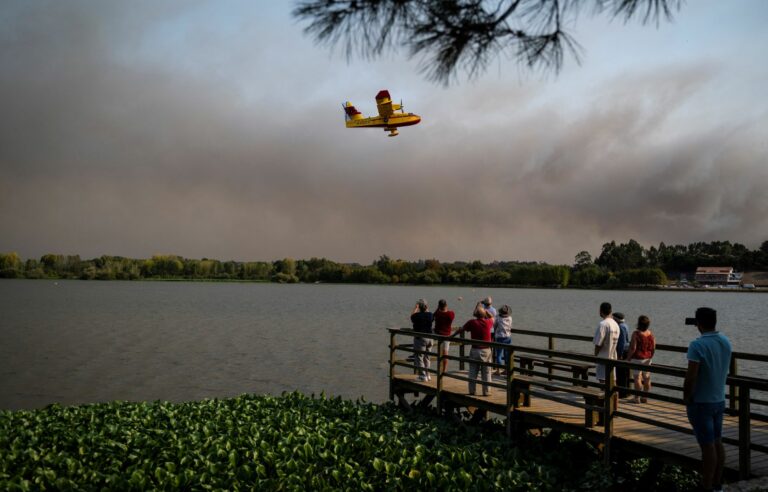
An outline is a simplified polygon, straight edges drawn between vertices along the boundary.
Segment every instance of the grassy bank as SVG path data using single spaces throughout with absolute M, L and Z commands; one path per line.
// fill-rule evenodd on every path
M 592 446 L 568 436 L 552 443 L 543 438 L 528 438 L 513 445 L 492 424 L 484 429 L 453 423 L 425 414 L 405 415 L 392 406 L 305 396 L 294 392 L 280 397 L 252 396 L 176 404 L 162 402 L 146 403 L 119 402 L 68 407 L 54 405 L 35 411 L 0 412 L 0 490 L 55 490 L 88 489 L 135 490 L 158 489 L 178 490 L 229 489 L 294 490 L 311 489 L 384 490 L 391 489 L 490 490 L 606 490 L 615 487 L 630 491 L 642 482 L 643 462 L 627 467 L 622 474 L 603 468 Z M 687 490 L 693 483 L 693 476 L 670 468 L 654 483 L 644 483 L 643 489 Z

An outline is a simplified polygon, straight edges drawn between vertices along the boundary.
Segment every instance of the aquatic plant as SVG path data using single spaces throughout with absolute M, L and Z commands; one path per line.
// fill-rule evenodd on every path
M 243 395 L 237 398 L 184 403 L 153 402 L 147 403 L 117 402 L 66 407 L 54 405 L 36 411 L 0 411 L 0 490 L 53 490 L 88 489 L 135 490 L 158 489 L 231 489 L 290 490 L 309 489 L 386 490 L 409 488 L 451 490 L 555 490 L 602 489 L 614 483 L 610 473 L 604 470 L 587 444 L 577 440 L 565 441 L 553 450 L 534 440 L 513 444 L 500 432 L 452 423 L 426 414 L 405 415 L 393 406 L 291 393 L 280 397 Z

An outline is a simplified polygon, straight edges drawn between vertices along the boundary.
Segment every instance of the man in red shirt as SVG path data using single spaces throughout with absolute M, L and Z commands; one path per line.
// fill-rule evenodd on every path
M 474 319 L 467 322 L 451 336 L 454 337 L 461 333 L 468 331 L 471 333 L 471 339 L 480 343 L 473 343 L 469 358 L 486 363 L 491 363 L 491 348 L 483 342 L 491 342 L 491 333 L 493 325 L 493 318 L 488 316 L 481 302 L 478 302 L 473 313 Z M 488 385 L 491 381 L 491 369 L 488 365 L 469 362 L 469 378 L 468 387 L 470 395 L 475 395 L 477 374 L 480 372 L 482 383 L 483 396 L 489 396 L 491 392 Z
M 440 299 L 438 303 L 438 308 L 434 314 L 434 330 L 435 334 L 445 336 L 451 336 L 452 330 L 452 323 L 455 317 L 455 313 L 447 308 L 447 301 L 444 299 Z M 443 356 L 448 354 L 450 347 L 450 341 L 443 341 L 441 355 Z M 448 359 L 442 359 L 442 372 L 445 373 L 447 369 Z

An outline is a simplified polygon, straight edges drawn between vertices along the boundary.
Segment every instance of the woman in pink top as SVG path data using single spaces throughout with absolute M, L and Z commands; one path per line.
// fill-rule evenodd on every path
M 650 324 L 650 319 L 645 315 L 638 317 L 637 329 L 633 332 L 627 359 L 631 362 L 650 365 L 655 351 L 655 337 L 649 328 Z M 651 388 L 651 375 L 649 371 L 634 370 L 634 390 L 641 390 L 645 393 L 649 392 Z M 647 397 L 639 398 L 636 396 L 630 401 L 634 403 L 647 403 Z
M 470 395 L 475 395 L 476 387 L 476 379 L 479 372 L 482 382 L 482 388 L 483 396 L 489 396 L 491 393 L 489 385 L 492 382 L 491 377 L 491 370 L 488 364 L 492 362 L 491 355 L 491 348 L 486 344 L 491 341 L 491 333 L 493 325 L 493 317 L 488 317 L 482 303 L 478 302 L 473 313 L 474 319 L 465 323 L 463 327 L 458 329 L 453 333 L 452 338 L 463 332 L 468 331 L 471 333 L 472 345 L 469 358 L 477 362 L 469 362 L 469 375 L 468 389 Z

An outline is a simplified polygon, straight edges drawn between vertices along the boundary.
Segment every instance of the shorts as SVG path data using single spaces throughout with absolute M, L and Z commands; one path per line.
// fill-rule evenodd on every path
M 595 365 L 596 373 L 596 378 L 599 382 L 604 383 L 607 379 L 606 370 L 606 366 L 602 364 L 597 364 Z M 615 367 L 613 370 L 614 380 L 615 382 Z
M 721 439 L 723 418 L 725 406 L 725 401 L 715 403 L 691 403 L 687 405 L 687 415 L 697 441 L 700 445 L 711 444 Z
M 450 349 L 451 342 L 447 341 L 443 341 L 442 344 L 444 354 L 445 353 L 447 353 Z
M 646 379 L 650 378 L 650 371 L 632 369 L 632 377 L 637 377 L 639 371 L 642 378 Z M 631 362 L 650 366 L 652 359 L 648 358 L 649 359 L 631 359 L 630 363 Z

